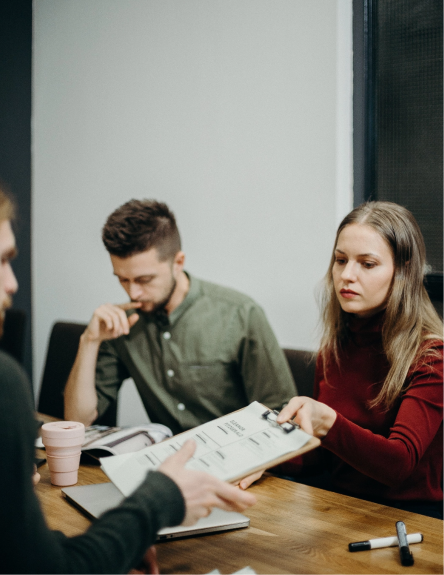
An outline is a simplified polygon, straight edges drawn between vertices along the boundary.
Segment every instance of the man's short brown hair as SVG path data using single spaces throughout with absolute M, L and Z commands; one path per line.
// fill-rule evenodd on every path
M 152 200 L 140 200 L 132 199 L 115 210 L 108 218 L 102 230 L 102 240 L 108 252 L 112 255 L 122 258 L 126 258 L 145 251 L 155 247 L 158 251 L 158 256 L 161 262 L 174 257 L 181 248 L 181 241 L 174 214 L 169 209 L 166 204 Z
M 13 202 L 8 192 L 3 185 L 0 184 L 0 222 L 7 220 L 13 220 L 15 216 L 15 207 Z

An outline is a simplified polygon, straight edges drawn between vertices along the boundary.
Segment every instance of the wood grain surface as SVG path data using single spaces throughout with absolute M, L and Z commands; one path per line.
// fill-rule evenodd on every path
M 207 573 L 217 568 L 223 574 L 230 574 L 248 565 L 258 573 L 314 573 L 318 574 L 337 573 L 369 574 L 384 573 L 443 573 L 443 525 L 442 521 L 306 486 L 268 475 L 250 488 L 259 502 L 245 513 L 251 520 L 249 528 L 235 531 L 162 542 L 156 545 L 161 573 Z M 91 522 L 64 499 L 60 487 L 51 486 L 47 464 L 39 468 L 42 478 L 36 489 L 49 526 L 71 536 L 84 532 Z M 399 520 L 405 521 L 408 533 L 421 532 L 424 536 L 424 542 L 411 546 L 415 562 L 414 567 L 404 567 L 400 564 L 398 547 L 352 553 L 348 552 L 348 543 L 375 538 L 396 535 L 395 523 Z M 78 485 L 109 481 L 99 467 L 81 464 Z M 44 451 L 37 454 L 44 457 Z

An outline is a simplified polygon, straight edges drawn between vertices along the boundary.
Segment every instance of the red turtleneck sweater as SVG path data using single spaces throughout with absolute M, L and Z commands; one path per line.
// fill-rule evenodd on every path
M 333 363 L 328 368 L 326 383 L 322 360 L 318 357 L 313 398 L 332 407 L 337 413 L 336 421 L 322 442 L 322 447 L 330 451 L 332 481 L 337 488 L 359 497 L 374 497 L 392 500 L 435 502 L 443 499 L 442 483 L 443 477 L 443 349 L 442 342 L 428 342 L 428 346 L 439 352 L 437 357 L 429 357 L 418 365 L 411 367 L 407 378 L 410 385 L 389 411 L 385 412 L 380 406 L 370 409 L 367 403 L 377 396 L 388 372 L 389 366 L 382 347 L 381 328 L 384 314 L 380 313 L 370 318 L 360 319 L 350 315 L 349 328 L 349 337 L 340 354 L 340 367 Z

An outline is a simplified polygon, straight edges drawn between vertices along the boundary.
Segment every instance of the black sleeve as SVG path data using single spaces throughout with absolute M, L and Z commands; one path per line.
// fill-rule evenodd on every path
M 2 440 L 2 461 L 0 477 L 0 573 L 125 573 L 138 564 L 147 548 L 154 542 L 156 533 L 161 527 L 181 523 L 185 512 L 184 502 L 179 489 L 171 479 L 159 472 L 151 472 L 138 490 L 119 507 L 106 513 L 101 519 L 96 521 L 85 534 L 69 539 L 61 533 L 48 529 L 32 484 L 34 453 L 34 441 L 36 430 L 30 390 L 26 376 L 18 364 L 8 355 L 0 351 L 0 428 Z

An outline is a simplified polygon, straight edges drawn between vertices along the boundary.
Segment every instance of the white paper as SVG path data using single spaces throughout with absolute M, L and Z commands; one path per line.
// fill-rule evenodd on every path
M 300 449 L 312 437 L 298 428 L 288 434 L 275 424 L 262 417 L 265 407 L 257 402 L 253 402 L 248 407 L 204 424 L 177 436 L 128 455 L 120 455 L 101 459 L 102 469 L 125 496 L 129 495 L 144 481 L 147 471 L 156 469 L 170 455 L 178 451 L 185 441 L 191 438 L 196 441 L 197 446 L 194 456 L 186 463 L 187 468 L 205 471 L 225 481 L 232 481 L 240 477 L 244 477 L 260 466 L 265 469 L 276 458 Z

